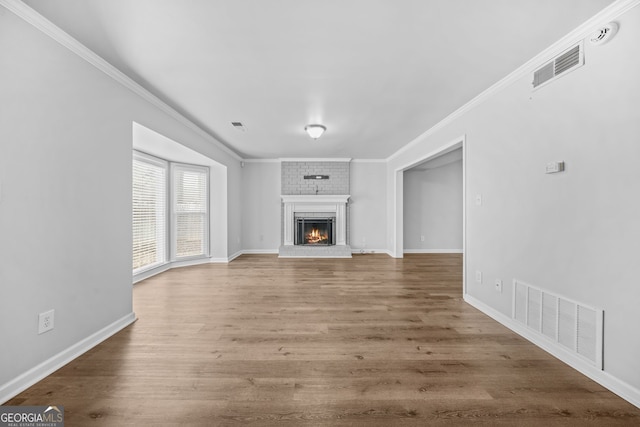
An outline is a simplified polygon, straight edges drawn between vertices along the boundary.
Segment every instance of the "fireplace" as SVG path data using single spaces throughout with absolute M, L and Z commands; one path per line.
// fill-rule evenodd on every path
M 294 245 L 335 245 L 335 218 L 331 217 L 303 217 L 296 217 Z
M 347 237 L 347 206 L 350 196 L 346 195 L 282 195 L 283 206 L 282 217 L 283 242 L 279 250 L 279 257 L 320 257 L 351 258 L 351 248 L 348 244 Z

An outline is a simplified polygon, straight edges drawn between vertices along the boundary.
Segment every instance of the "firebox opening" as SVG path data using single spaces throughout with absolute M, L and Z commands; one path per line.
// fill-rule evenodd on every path
M 335 245 L 335 222 L 333 217 L 323 218 L 317 218 L 300 217 L 296 218 L 295 245 L 326 245 Z

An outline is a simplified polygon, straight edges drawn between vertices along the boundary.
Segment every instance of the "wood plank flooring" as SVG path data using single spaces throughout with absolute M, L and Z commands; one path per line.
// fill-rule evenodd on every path
M 462 259 L 460 255 L 408 255 L 403 260 L 381 255 L 357 255 L 352 259 L 279 259 L 273 255 L 245 255 L 226 265 L 212 264 L 174 269 L 134 286 L 134 308 L 140 320 L 10 401 L 7 405 L 64 405 L 67 426 L 279 425 L 302 426 L 486 425 L 525 426 L 640 425 L 640 410 L 552 357 L 463 302 L 461 294 Z

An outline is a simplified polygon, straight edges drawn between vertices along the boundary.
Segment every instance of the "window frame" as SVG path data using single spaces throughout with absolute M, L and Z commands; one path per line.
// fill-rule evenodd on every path
M 147 153 L 133 148 L 132 165 L 133 170 L 133 161 L 141 161 L 165 169 L 164 190 L 165 203 L 164 216 L 164 260 L 136 269 L 131 268 L 134 281 L 153 270 L 168 266 L 174 262 L 178 262 L 211 258 L 211 248 L 210 229 L 211 219 L 210 192 L 211 194 L 210 170 L 208 166 L 177 162 L 173 162 Z M 203 241 L 203 254 L 187 256 L 177 256 L 177 225 L 176 202 L 177 192 L 174 187 L 174 176 L 176 168 L 184 170 L 190 170 L 205 174 L 206 189 L 205 194 L 206 199 L 205 203 Z M 132 206 L 131 210 L 132 218 L 132 266 L 133 268 L 133 171 L 132 173 Z
M 134 149 L 132 159 L 132 207 L 131 211 L 132 217 L 132 274 L 135 276 L 166 265 L 169 261 L 170 252 L 169 251 L 169 225 L 168 221 L 169 215 L 169 205 L 170 201 L 167 187 L 169 174 L 169 162 L 165 160 Z M 155 262 L 133 270 L 133 161 L 137 161 L 155 166 L 164 170 L 164 180 L 163 184 L 164 202 L 164 221 L 163 225 L 164 237 L 161 243 L 163 247 L 162 259 Z
M 169 216 L 170 224 L 169 229 L 171 261 L 185 261 L 206 258 L 210 257 L 210 196 L 210 172 L 209 167 L 200 165 L 175 162 L 170 162 L 170 195 Z M 204 228 L 203 235 L 203 255 L 177 256 L 177 223 L 178 215 L 176 211 L 177 201 L 177 192 L 174 185 L 174 180 L 177 168 L 186 171 L 192 171 L 200 173 L 204 173 L 206 185 L 205 196 Z

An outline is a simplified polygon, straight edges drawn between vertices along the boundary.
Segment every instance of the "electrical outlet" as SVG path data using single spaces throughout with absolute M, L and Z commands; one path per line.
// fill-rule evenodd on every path
M 421 242 L 424 242 L 425 240 L 425 236 L 421 235 L 420 238 Z
M 498 279 L 496 279 L 494 284 L 496 292 L 502 293 L 503 283 L 502 285 L 502 280 Z
M 54 309 L 49 311 L 45 312 L 39 314 L 38 329 L 38 334 L 41 334 L 50 330 L 54 329 Z
M 482 272 L 478 270 L 477 270 L 475 274 L 475 278 L 477 283 L 482 283 Z

